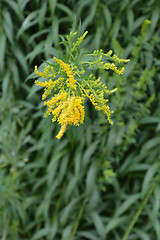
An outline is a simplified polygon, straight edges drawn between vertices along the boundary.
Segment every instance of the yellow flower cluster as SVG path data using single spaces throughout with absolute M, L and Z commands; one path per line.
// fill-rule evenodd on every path
M 78 38 L 78 39 L 74 44 L 73 42 L 73 47 L 71 48 L 71 52 L 73 52 L 77 46 L 79 46 L 82 42 L 86 36 L 88 32 L 87 30 L 82 36 Z
M 85 62 L 83 63 L 88 63 L 92 68 L 95 65 L 97 65 L 99 69 L 109 70 L 110 69 L 119 74 L 123 74 L 123 73 L 125 69 L 123 66 L 120 70 L 119 70 L 115 64 L 116 63 L 111 63 L 109 62 L 105 63 L 102 61 L 101 61 L 103 57 L 108 57 L 113 61 L 120 63 L 126 63 L 130 61 L 129 59 L 123 59 L 117 58 L 119 57 L 115 54 L 112 56 L 111 56 L 113 52 L 112 50 L 111 50 L 105 54 L 103 52 L 101 48 L 100 50 L 96 50 L 92 53 L 94 54 L 89 54 L 96 58 L 93 62 Z
M 71 87 L 72 89 L 76 90 L 76 80 L 74 79 L 74 75 L 75 75 L 73 71 L 71 69 L 70 64 L 65 63 L 61 60 L 54 57 L 53 59 L 60 65 L 60 69 L 59 73 L 61 73 L 61 70 L 66 73 L 68 77 L 67 82 L 67 87 Z
M 77 96 L 69 96 L 66 92 L 62 91 L 61 91 L 53 97 L 52 96 L 51 100 L 46 101 L 45 104 L 46 105 L 49 107 L 44 116 L 46 116 L 45 117 L 51 114 L 55 117 L 52 118 L 52 122 L 57 121 L 61 126 L 60 130 L 57 136 L 56 135 L 57 139 L 61 138 L 64 133 L 68 124 L 72 125 L 72 124 L 77 126 L 81 123 L 83 123 L 84 117 L 84 108 L 83 104 L 84 102 L 84 98 Z
M 106 70 L 110 69 L 119 74 L 123 74 L 123 73 L 125 69 L 126 68 L 122 67 L 121 70 L 118 70 L 115 64 L 113 63 L 105 63 L 105 64 L 102 62 L 101 61 L 98 65 L 100 69 L 102 69 Z
M 112 90 L 108 90 L 106 85 L 102 83 L 101 78 L 96 79 L 94 75 L 88 73 L 91 71 L 93 72 L 98 69 L 102 69 L 106 70 L 110 69 L 119 74 L 122 74 L 124 71 L 124 66 L 119 70 L 113 61 L 120 63 L 125 63 L 130 60 L 119 59 L 116 55 L 111 56 L 113 51 L 109 51 L 108 53 L 104 54 L 102 50 L 96 50 L 91 54 L 86 54 L 82 55 L 80 51 L 76 51 L 79 46 L 82 42 L 88 32 L 86 31 L 81 37 L 77 38 L 74 36 L 78 33 L 70 33 L 67 37 L 67 46 L 68 48 L 64 56 L 65 62 L 60 59 L 53 57 L 54 62 L 46 64 L 43 71 L 41 72 L 38 71 L 37 66 L 35 66 L 35 73 L 40 79 L 35 81 L 36 85 L 44 87 L 44 92 L 42 96 L 42 100 L 47 100 L 43 103 L 48 107 L 44 117 L 52 114 L 52 122 L 57 121 L 61 126 L 60 130 L 56 137 L 59 139 L 62 137 L 68 125 L 73 125 L 77 126 L 82 123 L 83 123 L 85 114 L 84 109 L 84 101 L 87 96 L 91 102 L 95 107 L 99 111 L 103 111 L 107 116 L 108 120 L 112 125 L 111 116 L 112 112 L 107 104 L 109 100 L 104 96 L 111 94 L 117 90 L 116 88 Z M 45 78 L 45 81 L 40 81 L 42 77 Z M 73 42 L 73 38 L 77 39 L 77 41 Z M 106 58 L 110 60 L 113 62 L 106 61 Z M 87 61 L 81 61 L 85 59 Z
M 107 94 L 111 94 L 117 90 L 116 88 L 112 90 L 108 90 L 106 85 L 102 84 L 102 83 L 99 76 L 98 80 L 97 78 L 96 80 L 95 77 L 91 75 L 90 74 L 88 81 L 83 80 L 81 85 L 84 90 L 85 88 L 85 95 L 89 98 L 91 102 L 95 107 L 98 111 L 103 111 L 107 116 L 108 120 L 110 124 L 113 124 L 111 120 L 111 115 L 113 112 L 114 111 L 110 111 L 110 109 L 108 105 L 105 105 L 108 103 L 108 99 L 105 98 L 105 93 Z
M 37 70 L 37 66 L 35 66 L 35 72 L 37 76 L 44 77 L 44 78 L 53 77 L 54 78 L 55 77 L 55 73 L 53 69 L 53 67 L 46 65 L 45 66 L 44 71 L 42 73 Z
M 57 136 L 56 135 L 57 139 L 61 138 L 65 131 L 68 124 L 72 125 L 72 124 L 77 126 L 82 123 L 83 123 L 84 117 L 84 97 L 77 96 L 75 92 L 76 88 L 76 80 L 74 79 L 74 75 L 75 75 L 77 70 L 77 74 L 82 74 L 86 71 L 79 71 L 76 66 L 72 68 L 70 64 L 65 63 L 61 60 L 54 57 L 55 62 L 59 64 L 60 68 L 59 69 L 58 74 L 60 77 L 56 80 L 52 81 L 54 80 L 49 79 L 48 81 L 42 82 L 41 82 L 37 80 L 35 82 L 36 84 L 45 88 L 42 96 L 42 100 L 44 100 L 50 95 L 51 95 L 53 89 L 56 90 L 57 88 L 60 89 L 58 94 L 56 94 L 49 100 L 44 102 L 44 104 L 49 107 L 44 115 L 44 117 L 46 117 L 51 114 L 53 115 L 52 122 L 57 121 L 61 126 L 60 130 Z M 55 79 L 55 75 L 53 69 L 46 65 L 43 72 L 39 72 L 37 69 L 37 66 L 35 66 L 35 71 L 36 75 L 44 78 L 53 76 L 54 73 L 54 77 Z M 67 87 L 68 91 L 67 92 L 64 88 L 64 87 L 66 83 Z M 62 77 L 65 73 L 67 75 L 63 77 Z M 52 73 L 49 72 L 52 71 Z

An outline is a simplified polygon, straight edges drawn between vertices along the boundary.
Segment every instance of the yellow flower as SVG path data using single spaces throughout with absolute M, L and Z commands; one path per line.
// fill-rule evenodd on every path
M 60 59 L 53 57 L 54 62 L 45 65 L 43 72 L 38 71 L 37 66 L 35 66 L 35 73 L 40 79 L 35 81 L 36 85 L 44 87 L 44 92 L 42 96 L 42 100 L 45 100 L 44 105 L 46 105 L 47 109 L 44 116 L 52 115 L 52 122 L 57 121 L 61 126 L 59 132 L 56 137 L 58 140 L 62 137 L 68 125 L 73 125 L 78 126 L 83 123 L 85 114 L 84 107 L 84 101 L 87 96 L 91 102 L 97 110 L 102 112 L 107 115 L 108 120 L 110 124 L 112 124 L 111 117 L 112 112 L 108 105 L 108 100 L 105 96 L 111 94 L 117 90 L 116 88 L 112 90 L 108 90 L 106 85 L 102 83 L 100 76 L 96 80 L 94 74 L 97 69 L 101 69 L 106 70 L 110 69 L 119 74 L 123 74 L 125 68 L 118 69 L 114 62 L 117 62 L 117 65 L 120 64 L 126 63 L 130 60 L 119 59 L 115 54 L 112 56 L 113 51 L 110 50 L 109 52 L 105 54 L 102 49 L 96 50 L 91 54 L 82 54 L 77 47 L 81 44 L 88 32 L 86 31 L 82 36 L 78 38 L 76 42 L 72 41 L 76 38 L 73 37 L 78 33 L 70 33 L 67 37 L 67 41 L 65 41 L 65 46 L 67 46 L 67 50 L 64 56 L 65 62 Z M 45 81 L 41 80 L 41 78 L 45 78 Z
M 73 47 L 71 48 L 71 52 L 73 52 L 76 48 L 76 47 L 80 45 L 86 36 L 88 32 L 87 30 L 83 35 L 79 38 L 78 39 L 74 44 L 73 42 Z
M 70 96 L 65 92 L 62 91 L 56 95 L 49 100 L 44 103 L 44 104 L 48 106 L 48 108 L 44 116 L 46 117 L 51 114 L 53 115 L 52 122 L 57 121 L 61 126 L 61 128 L 57 136 L 56 136 L 58 139 L 61 138 L 64 133 L 66 129 L 67 125 L 72 125 L 72 124 L 77 126 L 82 123 L 83 123 L 84 117 L 84 108 L 83 104 L 84 102 L 84 98 L 77 96 Z
M 76 89 L 76 80 L 74 78 L 74 74 L 71 68 L 70 64 L 65 63 L 61 60 L 54 57 L 53 59 L 60 65 L 60 69 L 59 74 L 61 70 L 62 71 L 66 73 L 68 77 L 67 82 L 67 86 L 73 88 L 75 91 Z

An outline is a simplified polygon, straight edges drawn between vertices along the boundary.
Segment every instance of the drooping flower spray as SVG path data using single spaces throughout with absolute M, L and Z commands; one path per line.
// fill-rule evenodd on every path
M 39 79 L 34 82 L 38 85 L 44 87 L 44 92 L 42 96 L 42 100 L 45 100 L 44 103 L 48 108 L 44 116 L 45 117 L 51 114 L 53 116 L 52 121 L 57 121 L 61 126 L 59 133 L 56 137 L 60 139 L 63 135 L 66 129 L 67 125 L 73 125 L 77 126 L 83 123 L 85 114 L 84 108 L 85 98 L 88 98 L 98 111 L 103 111 L 107 116 L 109 123 L 112 123 L 110 115 L 114 112 L 109 109 L 107 95 L 111 94 L 117 90 L 116 88 L 112 90 L 108 90 L 106 85 L 102 83 L 100 77 L 96 78 L 94 74 L 96 70 L 101 69 L 106 70 L 110 69 L 119 74 L 123 74 L 124 70 L 124 66 L 118 69 L 115 63 L 120 64 L 129 62 L 129 60 L 119 59 L 116 55 L 112 55 L 112 51 L 105 53 L 101 50 L 96 50 L 90 54 L 84 53 L 84 50 L 80 46 L 88 32 L 87 31 L 78 39 L 77 32 L 73 33 L 71 32 L 62 43 L 66 46 L 66 51 L 61 59 L 54 57 L 52 62 L 47 62 L 42 72 L 38 72 L 37 66 L 35 66 L 35 72 Z

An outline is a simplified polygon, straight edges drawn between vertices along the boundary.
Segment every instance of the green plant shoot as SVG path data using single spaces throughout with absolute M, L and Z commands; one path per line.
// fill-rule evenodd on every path
M 123 74 L 124 70 L 123 64 L 129 62 L 130 60 L 119 59 L 111 50 L 105 54 L 102 49 L 100 50 L 96 50 L 90 54 L 86 53 L 80 46 L 88 32 L 86 31 L 80 38 L 77 33 L 78 32 L 70 33 L 62 42 L 66 49 L 66 50 L 61 59 L 54 57 L 52 62 L 46 62 L 43 72 L 40 72 L 35 65 L 35 72 L 39 79 L 34 82 L 39 86 L 44 87 L 44 92 L 42 96 L 42 100 L 45 100 L 44 103 L 48 108 L 44 116 L 53 115 L 52 122 L 57 121 L 61 126 L 59 133 L 56 137 L 60 139 L 63 135 L 66 129 L 67 125 L 73 125 L 77 126 L 83 123 L 85 114 L 84 105 L 86 97 L 88 98 L 97 110 L 102 112 L 107 115 L 107 118 L 110 124 L 112 124 L 111 115 L 113 112 L 109 108 L 107 95 L 114 93 L 117 89 L 108 90 L 106 85 L 102 83 L 100 75 L 97 79 L 95 76 L 95 72 L 100 72 L 96 70 L 112 70 L 118 74 Z

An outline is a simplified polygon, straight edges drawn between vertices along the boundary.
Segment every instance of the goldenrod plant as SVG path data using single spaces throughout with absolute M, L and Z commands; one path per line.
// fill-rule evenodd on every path
M 52 122 L 57 121 L 61 126 L 59 133 L 56 137 L 60 139 L 63 135 L 66 129 L 67 125 L 72 125 L 79 126 L 79 124 L 83 123 L 85 114 L 84 106 L 85 98 L 87 97 L 97 110 L 102 112 L 107 115 L 109 123 L 112 124 L 111 117 L 112 112 L 110 109 L 107 96 L 115 92 L 117 88 L 108 91 L 106 84 L 101 82 L 101 77 L 96 77 L 95 72 L 99 70 L 111 70 L 118 74 L 123 74 L 124 70 L 122 64 L 131 61 L 129 60 L 121 59 L 110 50 L 105 54 L 102 49 L 96 50 L 90 54 L 86 53 L 80 46 L 88 32 L 87 30 L 80 38 L 77 32 L 72 32 L 61 42 L 66 46 L 66 51 L 60 60 L 54 56 L 52 62 L 47 62 L 42 72 L 39 71 L 35 65 L 35 72 L 39 79 L 34 82 L 39 86 L 44 87 L 44 92 L 42 96 L 42 100 L 45 100 L 44 105 L 47 105 L 48 108 L 44 116 L 53 115 Z
M 61 1 L 41 0 L 31 1 L 1 0 L 0 6 L 0 113 L 0 239 L 7 240 L 39 240 L 43 239 L 48 240 L 54 239 L 59 240 L 107 240 L 126 240 L 131 239 L 156 240 L 160 239 L 160 206 L 159 202 L 160 185 L 155 176 L 160 176 L 160 77 L 160 63 L 159 59 L 160 33 L 160 1 L 114 1 L 89 0 L 85 1 Z M 120 75 L 110 70 L 102 70 L 91 73 L 97 78 L 101 75 L 101 81 L 106 84 L 109 90 L 117 88 L 116 92 L 108 96 L 110 109 L 115 111 L 111 116 L 114 125 L 108 124 L 104 114 L 94 109 L 89 99 L 85 98 L 85 114 L 84 123 L 77 127 L 68 125 L 66 133 L 60 141 L 55 138 L 60 126 L 57 122 L 52 123 L 51 116 L 43 117 L 44 109 L 43 101 L 40 100 L 43 87 L 33 84 L 36 73 L 30 74 L 35 65 L 42 65 L 38 69 L 39 73 L 43 71 L 45 63 L 41 64 L 43 59 L 54 63 L 53 56 L 68 64 L 68 59 L 63 56 L 65 48 L 59 48 L 59 34 L 64 36 L 78 27 L 74 19 L 81 20 L 81 31 L 82 35 L 88 28 L 89 32 L 81 44 L 90 54 L 96 49 L 102 49 L 105 53 L 110 49 L 121 58 L 132 60 L 127 64 L 124 73 Z M 146 18 L 151 20 L 146 33 L 142 35 L 143 24 Z M 120 70 L 119 63 L 114 62 Z M 113 172 L 117 173 L 115 178 Z M 39 81 L 44 81 L 37 77 Z

